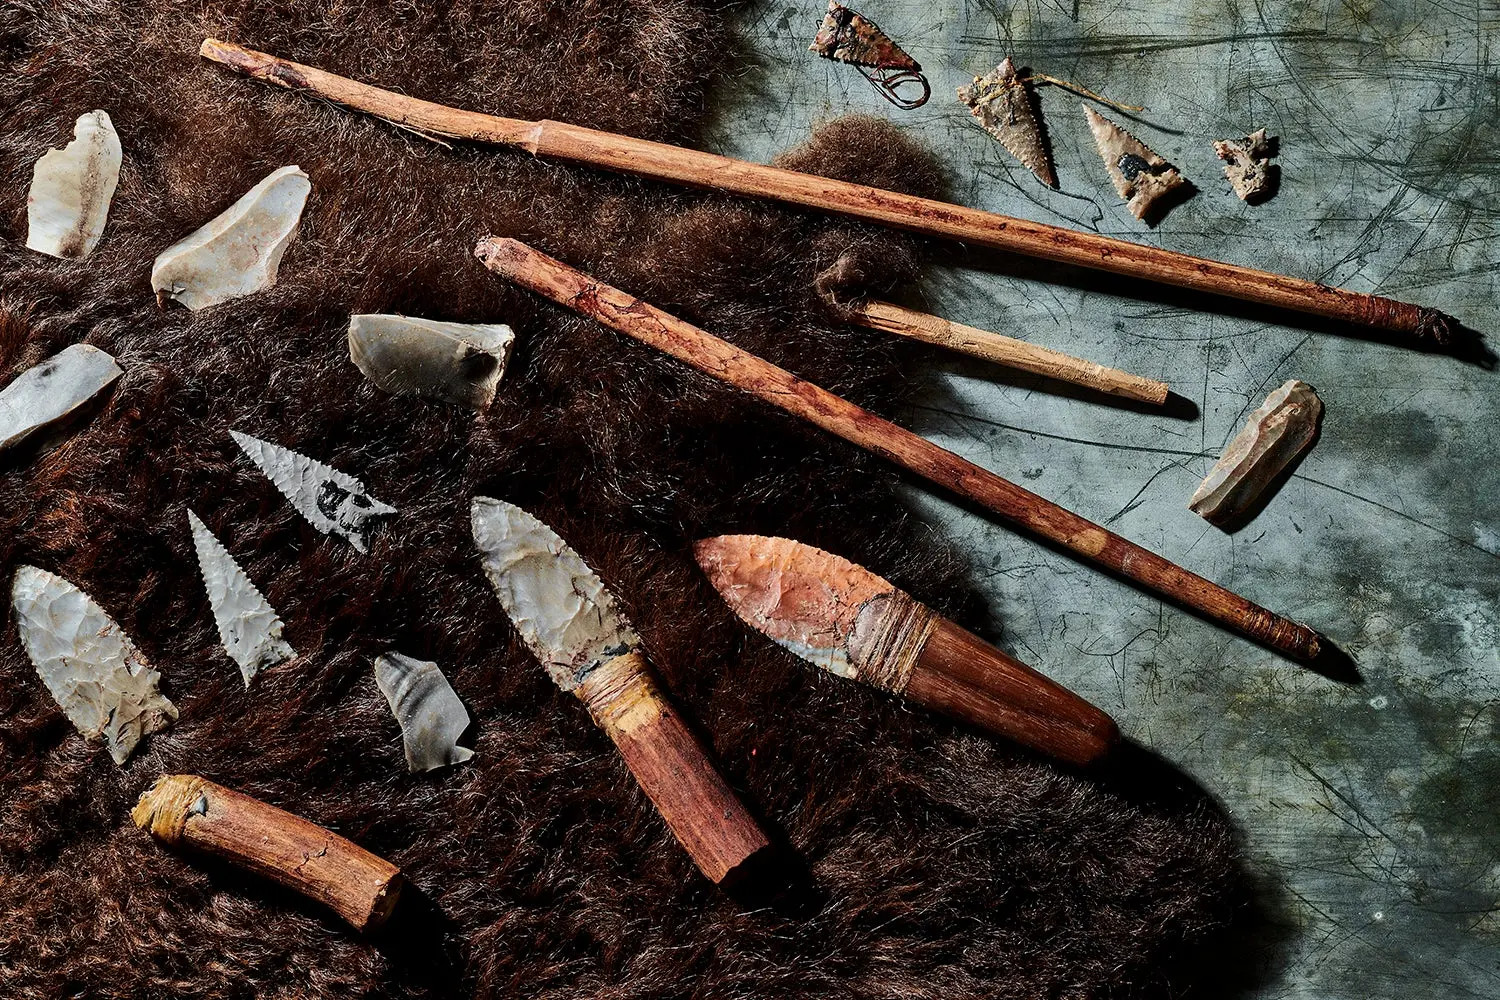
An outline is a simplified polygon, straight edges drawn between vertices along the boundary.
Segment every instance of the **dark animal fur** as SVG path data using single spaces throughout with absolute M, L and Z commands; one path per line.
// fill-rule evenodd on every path
M 0 573 L 25 560 L 67 574 L 115 615 L 161 670 L 182 718 L 121 768 L 70 730 L 6 626 L 0 657 L 0 996 L 20 1000 L 67 997 L 1152 997 L 1181 984 L 1175 959 L 1221 931 L 1239 903 L 1231 829 L 1199 794 L 1154 776 L 1112 785 L 1068 775 L 1001 744 L 816 672 L 735 623 L 694 569 L 687 545 L 707 533 L 747 529 L 796 536 L 860 560 L 948 612 L 966 613 L 958 559 L 893 503 L 891 470 L 626 339 L 505 286 L 470 256 L 484 233 L 516 234 L 859 401 L 889 412 L 902 398 L 906 347 L 828 320 L 813 284 L 822 272 L 878 292 L 915 274 L 914 246 L 882 232 L 458 144 L 454 149 L 230 75 L 196 58 L 198 40 L 215 34 L 447 103 L 691 142 L 728 34 L 712 4 L 690 0 L 253 4 L 58 0 L 0 9 L 1 370 L 10 374 L 80 340 L 115 353 L 128 373 L 107 408 L 56 452 L 8 461 L 0 486 Z M 513 499 L 558 526 L 626 600 L 670 689 L 716 750 L 725 772 L 805 871 L 801 887 L 758 908 L 715 891 L 698 875 L 578 704 L 556 692 L 516 640 L 480 575 L 466 515 L 475 492 Z M 252 878 L 167 854 L 127 821 L 129 805 L 162 772 L 197 772 L 323 822 L 401 865 L 438 913 L 379 943 L 363 941 L 316 908 Z M 147 281 L 153 256 L 287 162 L 309 172 L 315 191 L 274 290 L 199 314 L 156 310 Z M 513 323 L 521 345 L 489 414 L 381 395 L 348 362 L 344 326 L 355 310 Z M 107 108 L 120 131 L 126 161 L 104 242 L 87 263 L 58 262 L 23 250 L 30 165 L 89 109 Z M 304 524 L 229 442 L 231 426 L 295 447 L 354 474 L 399 511 L 364 557 Z M 301 658 L 261 675 L 248 693 L 218 646 L 184 519 L 188 505 L 204 516 L 281 612 Z M 389 647 L 440 662 L 476 719 L 476 759 L 430 777 L 406 774 L 398 729 L 373 682 L 371 659 Z M 889 124 L 848 118 L 786 158 L 790 166 L 931 192 L 938 172 Z

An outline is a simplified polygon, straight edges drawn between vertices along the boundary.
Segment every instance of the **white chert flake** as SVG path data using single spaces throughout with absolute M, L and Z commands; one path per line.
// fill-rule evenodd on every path
M 1097 147 L 1114 187 L 1137 219 L 1145 220 L 1159 213 L 1170 193 L 1184 186 L 1186 181 L 1174 166 L 1123 128 L 1084 105 L 1086 116 Z
M 293 164 L 274 171 L 213 220 L 161 253 L 154 262 L 151 279 L 160 305 L 172 299 L 196 311 L 274 286 L 281 257 L 296 231 L 312 184 L 305 173 Z
M 1231 525 L 1250 508 L 1286 467 L 1311 444 L 1316 435 L 1322 411 L 1322 404 L 1311 386 L 1299 380 L 1289 380 L 1270 394 L 1263 404 L 1251 413 L 1245 424 L 1189 501 L 1189 508 L 1214 524 Z
M 160 677 L 123 631 L 89 596 L 61 577 L 33 566 L 22 565 L 16 570 L 11 594 L 21 641 L 45 685 L 76 729 L 88 739 L 102 734 L 113 760 L 122 765 L 143 736 L 164 729 L 179 715 L 175 706 L 158 691 Z
M 514 332 L 506 325 L 444 322 L 389 314 L 357 314 L 350 317 L 348 343 L 351 359 L 366 377 L 383 390 L 394 395 L 415 394 L 464 405 L 482 411 L 492 402 L 514 339 Z
M 43 429 L 70 416 L 118 379 L 122 372 L 111 355 L 90 345 L 75 344 L 19 375 L 0 394 L 0 450 L 13 446 Z
M 1214 143 L 1215 152 L 1221 160 L 1225 161 L 1223 169 L 1237 196 L 1248 204 L 1257 204 L 1273 194 L 1279 181 L 1279 167 L 1269 162 L 1276 154 L 1278 147 L 1278 137 L 1268 136 L 1264 127 L 1238 140 L 1219 140 Z
M 519 507 L 493 498 L 475 497 L 471 510 L 472 528 L 485 571 L 499 599 L 528 648 L 537 656 L 561 690 L 572 693 L 594 667 L 641 646 L 641 639 L 616 606 L 615 600 L 597 575 L 550 527 Z
M 118 180 L 122 159 L 121 146 L 109 115 L 100 109 L 80 116 L 75 123 L 74 140 L 61 149 L 51 149 L 36 161 L 28 199 L 28 233 L 27 248 L 59 258 L 80 259 L 87 257 L 101 240 Z
M 241 449 L 272 482 L 302 516 L 320 532 L 341 536 L 362 554 L 368 551 L 368 537 L 374 520 L 397 513 L 396 509 L 370 496 L 361 482 L 353 477 L 293 450 L 232 430 L 230 434 Z
M 455 743 L 470 724 L 470 716 L 436 663 L 420 660 L 393 651 L 376 658 L 375 669 L 377 684 L 402 728 L 405 756 L 410 772 L 427 771 L 470 760 L 474 752 Z
M 239 666 L 246 688 L 261 669 L 272 667 L 296 657 L 295 650 L 282 638 L 284 624 L 253 583 L 195 512 L 188 510 L 188 518 L 204 584 L 225 652 Z

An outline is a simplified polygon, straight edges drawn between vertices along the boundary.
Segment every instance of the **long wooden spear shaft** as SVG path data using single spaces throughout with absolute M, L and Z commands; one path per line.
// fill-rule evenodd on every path
M 612 287 L 512 239 L 488 237 L 474 251 L 491 271 L 659 350 L 890 461 L 1100 565 L 1294 659 L 1311 663 L 1322 649 L 1318 632 L 1267 610 L 852 403 L 622 291 Z
M 460 110 L 395 93 L 230 43 L 209 39 L 201 44 L 200 55 L 261 80 L 310 93 L 428 134 L 520 147 L 534 155 L 581 163 L 636 176 L 776 200 L 911 231 L 1287 309 L 1420 338 L 1445 347 L 1450 341 L 1452 320 L 1437 310 L 1166 250 L 889 191 L 553 121 L 525 121 Z

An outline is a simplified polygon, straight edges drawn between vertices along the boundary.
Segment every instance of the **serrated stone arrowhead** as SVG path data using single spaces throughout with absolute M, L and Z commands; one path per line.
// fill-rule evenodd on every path
M 324 534 L 334 534 L 346 540 L 360 553 L 368 552 L 368 534 L 377 519 L 397 513 L 396 509 L 369 496 L 364 485 L 357 479 L 300 453 L 231 429 L 231 436 L 244 453 L 266 476 L 310 524 Z
M 158 691 L 160 677 L 124 632 L 88 595 L 60 576 L 27 564 L 17 568 L 13 581 L 12 600 L 21 641 L 44 684 L 75 728 L 88 739 L 102 734 L 114 762 L 124 764 L 143 736 L 164 729 L 179 716 L 176 707 Z
M 1128 131 L 1084 105 L 1085 114 L 1097 147 L 1113 185 L 1136 219 L 1146 221 L 1159 214 L 1168 203 L 1168 196 L 1187 184 L 1178 169 L 1147 146 Z
M 240 669 L 246 688 L 260 670 L 278 665 L 297 656 L 294 649 L 282 637 L 284 626 L 279 617 L 253 583 L 195 512 L 188 510 L 187 514 L 204 584 L 224 650 Z
M 958 99 L 970 108 L 972 114 L 986 130 L 1041 181 L 1051 187 L 1057 187 L 1056 175 L 1041 133 L 1040 123 L 1033 106 L 1033 97 L 1028 88 L 1019 80 L 1011 59 L 1007 56 L 994 71 L 982 78 L 976 76 L 971 84 L 957 90 Z

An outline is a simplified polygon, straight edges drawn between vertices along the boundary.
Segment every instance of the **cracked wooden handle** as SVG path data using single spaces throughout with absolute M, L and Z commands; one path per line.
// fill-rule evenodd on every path
M 172 847 L 186 847 L 253 872 L 331 908 L 359 932 L 378 930 L 397 904 L 403 880 L 398 868 L 341 836 L 296 815 L 194 775 L 166 775 L 142 795 L 132 813 L 132 820 L 156 839 Z

